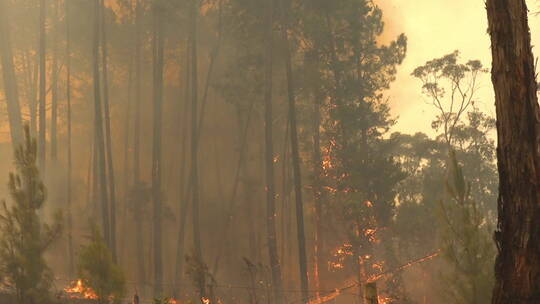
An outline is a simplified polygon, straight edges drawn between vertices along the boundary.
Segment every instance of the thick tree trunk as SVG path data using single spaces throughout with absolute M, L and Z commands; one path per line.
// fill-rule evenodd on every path
M 272 286 L 274 299 L 274 303 L 281 304 L 283 300 L 282 293 L 282 286 L 281 269 L 277 245 L 276 222 L 275 191 L 274 170 L 273 165 L 274 161 L 273 142 L 272 86 L 273 44 L 273 22 L 274 0 L 268 0 L 265 8 L 265 28 L 264 81 L 264 112 L 265 134 L 265 169 L 266 191 L 266 199 L 267 205 L 266 216 L 267 242 L 272 281 Z
M 108 53 L 105 18 L 105 8 L 104 1 L 101 0 L 101 29 L 102 51 L 102 70 L 103 92 L 103 101 L 105 124 L 106 156 L 107 162 L 108 184 L 109 188 L 108 188 L 110 199 L 110 228 L 111 250 L 114 262 L 118 261 L 117 260 L 116 232 L 116 193 L 113 156 L 112 155 L 112 147 L 110 115 L 109 94 L 108 69 Z
M 16 76 L 13 62 L 13 58 L 9 28 L 9 23 L 7 18 L 9 14 L 6 1 L 0 1 L 0 50 L 2 73 L 5 95 L 7 102 L 8 117 L 9 121 L 11 138 L 13 144 L 22 143 L 22 124 Z
M 540 153 L 539 149 L 540 133 L 540 111 L 538 106 L 534 59 L 531 49 L 531 41 L 528 24 L 526 0 L 487 0 L 487 9 L 489 29 L 492 46 L 492 81 L 495 89 L 498 139 L 498 165 L 500 180 L 498 205 L 499 221 L 495 237 L 499 252 L 496 262 L 496 279 L 492 303 L 497 304 L 531 304 L 540 302 L 540 244 L 540 221 L 537 217 L 540 213 Z
M 39 45 L 39 96 L 39 127 L 38 150 L 38 162 L 41 173 L 44 174 L 46 166 L 46 132 L 46 32 L 45 28 L 46 10 L 46 0 L 40 0 L 40 14 Z
M 100 5 L 100 1 L 95 1 L 94 8 L 94 37 L 92 53 L 93 53 L 93 71 L 94 93 L 94 103 L 95 143 L 96 154 L 95 159 L 97 167 L 96 177 L 99 179 L 99 188 L 101 205 L 103 233 L 107 246 L 111 246 L 110 233 L 109 198 L 107 192 L 106 165 L 103 125 L 103 116 L 101 106 L 101 92 L 99 66 L 99 45 Z
M 285 46 L 285 63 L 288 92 L 288 105 L 290 125 L 290 133 L 294 183 L 296 213 L 298 252 L 302 300 L 305 303 L 309 302 L 309 292 L 307 268 L 306 246 L 304 222 L 304 215 L 302 193 L 302 187 L 300 163 L 299 149 L 296 118 L 295 89 L 292 68 L 291 55 L 288 38 L 287 29 L 289 28 L 288 19 L 288 9 L 285 9 L 283 13 L 284 17 L 284 25 L 282 28 L 282 36 Z M 283 5 L 283 7 L 288 8 L 289 5 Z M 282 1 L 286 3 L 288 1 Z
M 154 285 L 154 296 L 158 297 L 162 295 L 163 276 L 162 253 L 162 222 L 161 224 L 162 214 L 161 181 L 162 177 L 161 169 L 162 154 L 161 156 L 162 134 L 162 110 L 163 88 L 164 43 L 162 29 L 162 18 L 161 9 L 159 2 L 153 6 L 154 14 L 153 61 L 153 88 L 154 110 L 153 133 L 152 181 L 153 215 L 153 229 Z

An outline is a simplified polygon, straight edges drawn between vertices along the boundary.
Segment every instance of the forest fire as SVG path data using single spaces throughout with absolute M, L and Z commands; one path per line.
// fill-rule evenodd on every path
M 64 288 L 64 292 L 71 298 L 76 299 L 98 299 L 98 297 L 94 290 L 84 285 L 83 281 L 82 279 L 78 279 L 77 281 L 72 282 L 73 287 L 70 287 Z

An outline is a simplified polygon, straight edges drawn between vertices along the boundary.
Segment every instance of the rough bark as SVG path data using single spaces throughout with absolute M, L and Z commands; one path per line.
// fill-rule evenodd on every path
M 492 81 L 495 89 L 498 141 L 497 153 L 500 184 L 498 203 L 498 224 L 495 239 L 499 250 L 495 268 L 496 278 L 492 303 L 497 304 L 531 304 L 540 302 L 540 242 L 540 222 L 538 218 L 540 211 L 540 153 L 539 149 L 540 121 L 540 110 L 538 105 L 534 63 L 527 17 L 527 8 L 524 0 L 488 0 L 486 4 L 492 47 Z
M 10 38 L 8 17 L 9 13 L 6 1 L 0 1 L 0 50 L 2 73 L 5 95 L 7 103 L 8 116 L 12 143 L 17 147 L 17 144 L 22 142 L 22 124 L 16 76 L 13 61 L 13 57 Z

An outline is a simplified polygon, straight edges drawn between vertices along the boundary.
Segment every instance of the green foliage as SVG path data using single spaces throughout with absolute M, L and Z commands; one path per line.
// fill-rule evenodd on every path
M 113 262 L 111 253 L 97 228 L 93 225 L 91 233 L 90 243 L 82 248 L 79 255 L 79 270 L 80 276 L 86 286 L 90 287 L 98 295 L 98 300 L 101 304 L 113 302 L 118 304 L 124 295 L 125 289 L 125 282 L 124 275 L 120 267 Z
M 455 153 L 451 152 L 446 188 L 449 197 L 445 201 L 441 201 L 440 213 L 443 220 L 441 235 L 443 256 L 450 266 L 450 270 L 445 271 L 441 275 L 443 282 L 443 291 L 448 298 L 449 303 L 463 304 L 490 303 L 491 293 L 494 281 L 493 266 L 496 252 L 495 247 L 490 236 L 493 229 L 486 220 L 477 203 L 471 196 L 471 184 L 465 180 L 462 168 L 458 163 Z
M 17 299 L 17 303 L 23 304 L 30 303 L 47 303 L 49 299 L 49 291 L 52 280 L 52 274 L 45 261 L 43 254 L 60 235 L 62 218 L 61 212 L 56 214 L 52 225 L 43 224 L 37 214 L 38 210 L 42 209 L 46 200 L 46 189 L 41 179 L 36 163 L 37 148 L 36 141 L 30 137 L 29 128 L 25 127 L 25 142 L 15 150 L 15 161 L 16 173 L 10 173 L 8 187 L 12 200 L 12 205 L 8 206 L 6 202 L 2 203 L 0 218 L 0 230 L 2 234 L 0 240 L 0 274 L 2 278 L 1 284 L 5 287 L 14 291 Z

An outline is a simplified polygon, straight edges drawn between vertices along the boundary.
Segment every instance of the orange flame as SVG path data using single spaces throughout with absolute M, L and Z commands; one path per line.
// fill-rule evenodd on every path
M 98 299 L 98 297 L 94 290 L 88 287 L 84 286 L 83 281 L 82 279 L 78 279 L 77 281 L 72 282 L 73 286 L 65 288 L 64 291 L 68 294 L 70 298 L 85 299 Z

